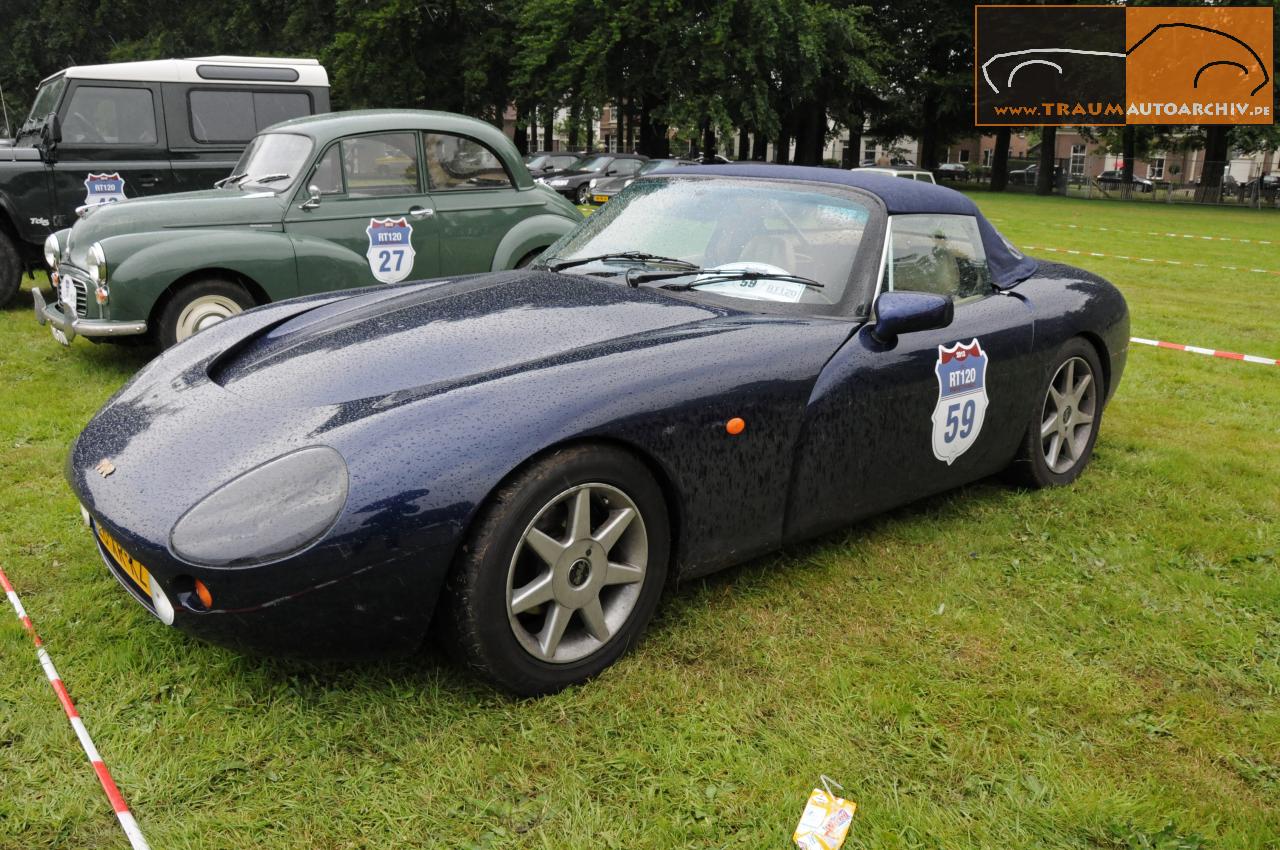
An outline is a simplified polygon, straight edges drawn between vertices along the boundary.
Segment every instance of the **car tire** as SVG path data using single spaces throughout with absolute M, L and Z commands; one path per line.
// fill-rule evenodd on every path
M 16 247 L 6 233 L 0 230 L 0 307 L 7 305 L 16 295 L 21 286 L 23 274 L 22 262 Z
M 575 200 L 578 205 L 585 205 L 589 203 L 590 195 L 590 188 L 585 184 L 578 186 L 575 195 Z
M 186 284 L 179 288 L 160 310 L 155 331 L 157 341 L 162 349 L 167 349 L 191 336 L 210 325 L 255 306 L 254 300 L 246 288 L 240 283 L 219 278 L 207 278 Z
M 1040 388 L 1018 454 L 1008 472 L 1016 483 L 1035 489 L 1067 485 L 1077 479 L 1090 460 L 1101 424 L 1105 396 L 1104 377 L 1095 347 L 1079 336 L 1064 344 L 1052 361 L 1046 377 Z
M 526 268 L 533 263 L 533 261 L 545 251 L 545 247 L 541 247 L 529 252 L 518 261 L 515 266 L 516 269 L 522 269 Z
M 447 650 L 461 663 L 492 684 L 519 697 L 551 693 L 598 675 L 636 643 L 655 611 L 666 579 L 670 549 L 669 519 L 661 489 L 643 463 L 625 451 L 588 444 L 557 450 L 517 473 L 494 494 L 479 515 L 444 588 L 436 628 Z M 574 523 L 574 516 L 590 518 Z

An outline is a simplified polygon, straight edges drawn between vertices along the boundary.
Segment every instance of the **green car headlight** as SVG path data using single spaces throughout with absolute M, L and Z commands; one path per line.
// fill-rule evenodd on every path
M 87 269 L 90 276 L 95 282 L 105 284 L 107 280 L 108 272 L 107 263 L 104 250 L 100 243 L 95 242 L 89 247 Z
M 316 541 L 332 526 L 347 501 L 348 477 L 345 461 L 337 451 L 327 446 L 313 446 L 288 453 L 255 467 L 216 489 L 184 514 L 170 532 L 170 548 L 180 558 L 194 564 L 216 567 L 250 566 L 278 560 L 301 551 Z
M 46 263 L 51 270 L 57 270 L 59 261 L 60 251 L 59 243 L 56 234 L 51 233 L 46 239 L 43 246 L 43 252 Z

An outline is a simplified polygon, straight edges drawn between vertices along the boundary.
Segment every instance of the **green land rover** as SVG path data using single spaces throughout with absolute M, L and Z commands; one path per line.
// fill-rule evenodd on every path
M 513 144 L 493 125 L 457 114 L 408 110 L 368 110 L 308 117 L 276 124 L 257 135 L 219 188 L 95 206 L 70 228 L 51 234 L 44 246 L 56 300 L 47 304 L 40 290 L 33 290 L 37 319 L 63 344 L 78 335 L 100 340 L 146 337 L 166 348 L 205 327 L 252 306 L 299 295 L 375 284 L 515 268 L 526 263 L 583 220 L 579 211 L 553 191 L 534 183 Z

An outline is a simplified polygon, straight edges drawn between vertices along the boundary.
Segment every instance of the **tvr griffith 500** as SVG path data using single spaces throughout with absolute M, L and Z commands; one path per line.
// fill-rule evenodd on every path
M 309 655 L 417 647 L 434 619 L 461 660 L 490 681 L 518 695 L 550 692 L 601 672 L 637 641 L 669 579 L 699 576 L 918 498 L 1009 469 L 1031 486 L 1067 485 L 1084 470 L 1125 364 L 1129 315 L 1119 291 L 1092 273 L 1024 256 L 1003 239 L 969 199 L 951 190 L 889 176 L 809 167 L 694 166 L 643 176 L 545 253 L 531 268 L 324 294 L 255 308 L 203 331 L 147 365 L 90 421 L 71 451 L 67 472 L 109 571 L 162 622 L 214 641 Z

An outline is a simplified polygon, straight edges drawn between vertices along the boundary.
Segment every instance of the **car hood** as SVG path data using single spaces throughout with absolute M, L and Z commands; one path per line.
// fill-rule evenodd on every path
M 252 224 L 280 224 L 285 206 L 285 196 L 266 191 L 254 192 L 230 188 L 197 191 L 130 199 L 122 202 L 93 207 L 73 225 L 72 237 L 75 243 L 86 245 L 113 235 L 159 229 L 234 226 L 246 226 Z
M 304 407 L 338 404 L 369 398 L 421 397 L 616 350 L 682 326 L 732 315 L 737 311 L 692 302 L 649 289 L 636 289 L 586 276 L 522 270 L 364 290 L 251 332 L 208 365 L 211 380 L 250 403 Z

